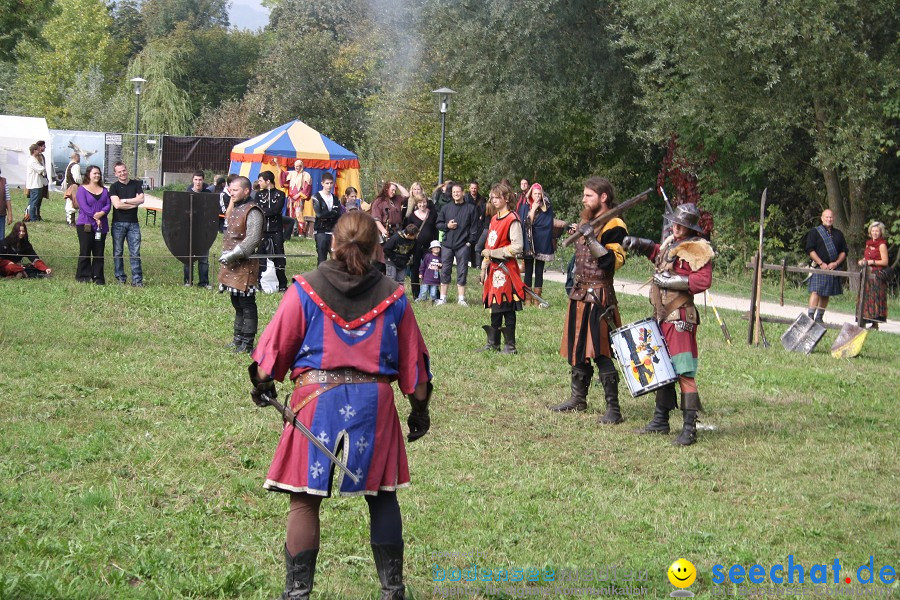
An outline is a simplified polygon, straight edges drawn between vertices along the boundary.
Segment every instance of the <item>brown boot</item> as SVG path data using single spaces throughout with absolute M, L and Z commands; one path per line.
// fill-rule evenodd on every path
M 542 297 L 542 287 L 537 287 L 533 288 L 533 290 L 536 295 Z M 541 307 L 540 303 L 536 300 L 537 299 L 532 298 L 532 304 L 536 306 Z

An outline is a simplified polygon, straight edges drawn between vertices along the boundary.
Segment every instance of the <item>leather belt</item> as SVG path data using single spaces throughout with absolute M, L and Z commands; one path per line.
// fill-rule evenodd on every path
M 375 375 L 366 373 L 350 368 L 345 369 L 327 370 L 310 370 L 303 373 L 295 381 L 295 387 L 299 387 L 303 385 L 317 384 L 334 384 L 379 383 L 390 383 L 390 378 L 385 375 Z
M 312 370 L 304 372 L 294 381 L 296 389 L 305 385 L 317 384 L 321 385 L 299 401 L 292 409 L 295 414 L 299 415 L 300 411 L 313 400 L 317 398 L 324 393 L 341 385 L 347 384 L 370 383 L 390 383 L 390 378 L 385 375 L 372 375 L 350 368 L 334 370 Z

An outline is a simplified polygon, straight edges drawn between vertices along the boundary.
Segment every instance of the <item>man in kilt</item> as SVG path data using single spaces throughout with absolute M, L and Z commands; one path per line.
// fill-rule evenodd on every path
M 839 230 L 833 227 L 834 217 L 833 212 L 829 209 L 825 209 L 822 213 L 821 218 L 822 224 L 813 229 L 808 233 L 805 246 L 805 250 L 809 255 L 814 265 L 824 271 L 834 271 L 842 264 L 846 257 L 848 249 L 843 233 Z M 823 273 L 813 273 L 807 286 L 810 293 L 808 316 L 821 324 L 830 297 L 842 294 L 842 283 L 841 278 Z

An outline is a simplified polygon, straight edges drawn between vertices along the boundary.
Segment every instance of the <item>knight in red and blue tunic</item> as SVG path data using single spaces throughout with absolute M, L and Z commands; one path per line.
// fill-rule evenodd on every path
M 510 209 L 514 198 L 512 192 L 508 186 L 501 184 L 493 186 L 490 195 L 490 201 L 497 211 L 491 219 L 484 249 L 482 253 L 483 259 L 480 279 L 483 285 L 483 303 L 485 308 L 491 310 L 491 324 L 483 326 L 487 336 L 487 344 L 480 350 L 487 351 L 500 351 L 506 354 L 516 354 L 515 328 L 516 324 L 516 312 L 521 310 L 525 292 L 517 260 L 523 249 L 523 229 L 518 215 Z M 504 337 L 504 345 L 501 351 L 499 342 L 501 331 Z
M 648 239 L 627 237 L 623 245 L 629 250 L 646 256 L 656 265 L 650 292 L 650 300 L 676 372 L 681 393 L 681 407 L 684 414 L 684 428 L 674 443 L 678 445 L 690 445 L 696 441 L 696 413 L 702 409 L 695 379 L 698 366 L 698 352 L 696 333 L 700 320 L 693 296 L 708 290 L 712 281 L 712 260 L 714 253 L 708 241 L 691 232 L 703 232 L 699 224 L 700 213 L 694 204 L 681 204 L 670 218 L 674 232 L 659 245 Z M 669 433 L 669 412 L 677 407 L 674 383 L 656 390 L 656 406 L 653 418 L 640 432 L 645 433 Z
M 432 389 L 429 354 L 403 287 L 380 273 L 371 263 L 380 237 L 373 218 L 359 210 L 342 215 L 333 231 L 333 259 L 322 262 L 315 271 L 296 276 L 253 352 L 250 370 L 254 402 L 265 407 L 274 391 L 274 382 L 288 375 L 295 384 L 289 408 L 316 439 L 338 457 L 355 476 L 356 482 L 339 471 L 338 494 L 365 497 L 370 512 L 370 539 L 384 598 L 403 598 L 402 572 L 403 554 L 402 522 L 396 489 L 410 485 L 408 461 L 392 385 L 395 381 L 401 392 L 408 395 L 412 408 L 408 421 L 410 442 L 424 435 L 430 427 L 428 404 Z M 288 415 L 263 487 L 291 494 L 285 549 L 287 579 L 283 598 L 308 598 L 312 587 L 320 535 L 319 513 L 322 497 L 331 496 L 334 467 L 329 457 L 295 426 Z
M 402 393 L 411 394 L 417 384 L 430 381 L 428 352 L 403 288 L 378 274 L 351 287 L 343 286 L 337 270 L 328 261 L 316 271 L 297 276 L 263 334 L 252 356 L 262 370 L 281 380 L 288 371 L 296 386 L 291 399 L 292 409 L 300 420 L 328 447 L 336 452 L 342 445 L 347 466 L 359 477 L 359 484 L 340 476 L 340 495 L 377 494 L 381 490 L 393 491 L 409 484 L 410 479 L 402 432 L 396 409 L 391 381 L 396 381 Z M 294 427 L 285 426 L 265 483 L 266 489 L 331 496 L 332 467 L 328 459 Z M 344 368 L 384 377 L 379 381 L 338 386 L 315 397 L 301 408 L 300 404 L 321 385 L 315 381 L 304 383 L 303 374 L 310 371 L 339 371 Z M 352 307 L 331 305 L 343 292 L 356 300 Z

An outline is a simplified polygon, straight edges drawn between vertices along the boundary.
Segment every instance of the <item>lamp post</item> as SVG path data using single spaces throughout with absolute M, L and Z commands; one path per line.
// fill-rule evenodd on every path
M 439 157 L 439 174 L 438 185 L 443 184 L 443 170 L 444 152 L 446 115 L 448 111 L 449 102 L 451 94 L 457 93 L 449 88 L 443 87 L 432 91 L 432 93 L 438 95 L 440 100 L 441 128 L 441 133 Z
M 129 80 L 133 83 L 136 96 L 135 136 L 134 139 L 134 164 L 133 177 L 138 177 L 138 138 L 139 130 L 140 108 L 140 97 L 143 85 L 146 81 L 144 78 L 136 77 Z

